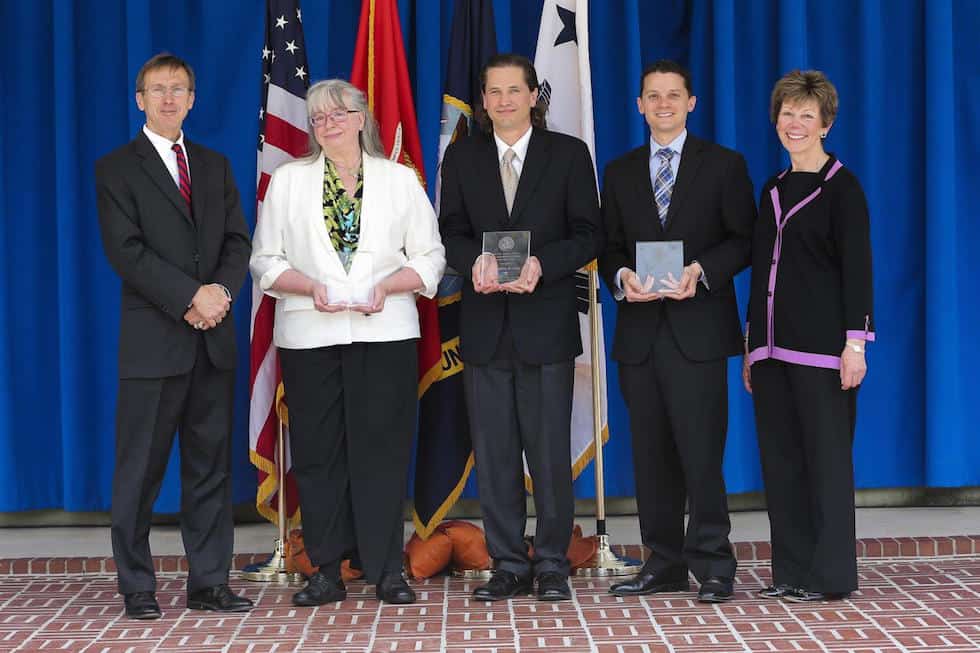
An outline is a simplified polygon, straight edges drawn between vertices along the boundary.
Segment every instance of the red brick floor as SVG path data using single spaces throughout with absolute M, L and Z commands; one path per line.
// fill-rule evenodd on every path
M 897 552 L 885 557 L 890 542 L 859 543 L 861 589 L 846 601 L 809 605 L 789 604 L 757 598 L 753 591 L 769 582 L 766 546 L 741 547 L 735 601 L 717 606 L 698 605 L 693 592 L 625 599 L 608 595 L 609 579 L 573 579 L 573 602 L 541 603 L 529 597 L 491 605 L 469 600 L 473 582 L 441 577 L 413 583 L 420 600 L 412 606 L 391 606 L 375 601 L 372 586 L 351 582 L 347 601 L 314 609 L 292 607 L 290 597 L 295 589 L 250 583 L 233 578 L 232 586 L 255 600 L 258 606 L 250 614 L 226 616 L 184 610 L 184 575 L 171 570 L 159 573 L 158 597 L 165 616 L 157 622 L 126 621 L 112 574 L 101 564 L 65 560 L 3 561 L 0 565 L 0 651 L 167 652 L 233 652 L 450 651 L 480 653 L 529 651 L 672 652 L 676 653 L 818 651 L 863 653 L 957 651 L 980 652 L 980 538 L 964 538 L 971 551 L 951 555 L 941 538 L 896 539 Z

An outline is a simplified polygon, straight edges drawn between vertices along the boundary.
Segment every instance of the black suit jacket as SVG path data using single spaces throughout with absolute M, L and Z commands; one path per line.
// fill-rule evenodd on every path
M 494 137 L 477 134 L 451 144 L 443 159 L 440 205 L 441 235 L 446 248 L 447 262 L 465 278 L 460 323 L 460 350 L 463 361 L 486 365 L 494 356 L 506 314 L 515 350 L 522 361 L 534 364 L 546 364 L 569 360 L 581 353 L 574 272 L 597 256 L 601 233 L 597 193 L 591 156 L 580 139 L 542 129 L 533 129 L 510 216 L 506 209 Z M 526 230 L 531 231 L 531 255 L 539 257 L 543 276 L 534 292 L 526 295 L 498 293 L 486 295 L 474 292 L 471 281 L 471 268 L 482 249 L 483 231 Z
M 692 361 L 708 361 L 739 354 L 742 350 L 740 321 L 732 278 L 749 264 L 751 240 L 756 213 L 752 183 L 742 156 L 733 151 L 695 137 L 689 133 L 685 142 L 664 229 L 660 226 L 649 172 L 650 142 L 609 163 L 605 171 L 602 198 L 602 210 L 606 233 L 606 245 L 600 260 L 600 271 L 610 288 L 614 288 L 616 272 L 623 267 L 635 270 L 635 247 L 637 241 L 683 240 L 685 265 L 697 260 L 703 268 L 710 292 L 699 282 L 695 297 L 683 301 L 666 300 L 643 303 L 620 302 L 612 355 L 615 360 L 633 364 L 643 362 L 649 354 L 660 320 L 666 320 L 683 354 Z
M 142 130 L 132 142 L 106 155 L 96 163 L 97 200 L 103 246 L 110 263 L 122 279 L 119 354 L 119 378 L 158 378 L 187 373 L 194 365 L 199 333 L 182 319 L 199 286 L 215 281 L 236 294 L 244 281 L 251 249 L 248 229 L 241 211 L 239 196 L 228 159 L 213 151 L 184 139 L 192 186 L 192 214 L 156 150 Z M 237 356 L 233 318 L 229 315 L 216 327 L 203 332 L 208 354 L 216 368 L 234 369 Z

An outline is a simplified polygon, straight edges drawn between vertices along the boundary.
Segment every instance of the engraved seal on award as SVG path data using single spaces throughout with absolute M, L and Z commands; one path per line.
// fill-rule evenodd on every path
M 530 231 L 497 231 L 497 232 L 483 232 L 483 245 L 482 250 L 484 254 L 492 254 L 496 260 L 497 270 L 497 282 L 502 284 L 510 282 L 519 278 L 524 265 L 530 255 Z

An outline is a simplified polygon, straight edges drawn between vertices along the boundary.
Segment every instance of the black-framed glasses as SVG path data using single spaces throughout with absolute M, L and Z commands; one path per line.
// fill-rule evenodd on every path
M 357 110 L 346 110 L 338 109 L 327 113 L 317 113 L 310 117 L 310 124 L 316 127 L 320 127 L 325 125 L 328 118 L 333 121 L 334 124 L 344 124 L 348 119 L 349 114 L 360 112 Z

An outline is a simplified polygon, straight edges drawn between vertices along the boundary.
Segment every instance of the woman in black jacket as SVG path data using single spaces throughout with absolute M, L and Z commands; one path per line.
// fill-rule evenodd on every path
M 760 591 L 763 596 L 801 602 L 844 598 L 857 587 L 852 449 L 856 414 L 856 392 L 866 373 L 865 345 L 873 339 L 871 252 L 868 211 L 863 191 L 856 177 L 833 155 L 824 151 L 823 143 L 837 115 L 837 90 L 820 71 L 791 71 L 776 83 L 771 97 L 771 118 L 792 165 L 764 184 L 754 236 L 752 277 L 743 372 L 745 387 L 753 396 L 772 539 L 772 585 Z

